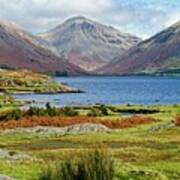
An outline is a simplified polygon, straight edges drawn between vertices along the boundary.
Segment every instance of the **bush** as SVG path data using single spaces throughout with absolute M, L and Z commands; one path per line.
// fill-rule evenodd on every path
M 28 111 L 25 113 L 29 116 L 51 116 L 51 117 L 63 115 L 66 116 L 77 116 L 78 114 L 78 112 L 73 109 L 74 108 L 68 107 L 62 108 L 61 110 L 55 107 L 53 107 L 49 104 L 51 103 L 47 103 L 46 106 L 46 108 L 32 107 L 30 107 Z
M 48 168 L 47 170 L 43 171 L 39 177 L 39 180 L 112 180 L 114 176 L 115 172 L 114 171 L 114 163 L 113 161 L 107 153 L 101 150 L 95 150 L 95 151 L 88 153 L 84 152 L 78 159 L 67 159 L 60 165 L 55 168 L 51 168 L 51 170 Z
M 98 116 L 102 116 L 103 115 L 101 111 L 99 109 L 95 108 L 91 108 L 90 113 L 89 111 L 88 116 L 97 117 Z
M 176 126 L 180 126 L 180 116 L 177 116 L 176 119 L 175 124 Z
M 0 115 L 0 120 L 18 120 L 22 117 L 22 113 L 20 109 L 13 109 L 13 110 L 5 112 Z
M 26 113 L 27 115 L 32 116 L 51 116 L 51 117 L 55 116 L 59 116 L 60 114 L 60 110 L 54 107 L 51 107 L 50 103 L 47 103 L 46 106 L 46 108 L 32 107 L 30 107 L 28 111 Z
M 88 112 L 88 116 L 94 116 L 92 117 L 101 116 L 106 116 L 110 113 L 108 113 L 108 108 L 104 105 L 100 105 L 100 106 L 92 108 L 91 109 L 89 113 Z
M 36 107 L 30 107 L 28 111 L 25 113 L 29 116 L 43 116 L 48 115 L 47 111 L 45 111 L 47 110 L 42 108 Z
M 99 109 L 105 117 L 107 115 L 109 114 L 108 111 L 107 107 L 105 105 L 101 105 L 99 108 Z
M 72 108 L 70 107 L 65 107 L 63 110 L 63 114 L 66 116 L 77 116 L 78 114 L 78 112 Z

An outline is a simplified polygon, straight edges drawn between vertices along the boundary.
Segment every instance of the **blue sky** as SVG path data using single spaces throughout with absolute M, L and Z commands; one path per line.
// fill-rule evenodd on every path
M 144 38 L 147 38 L 176 22 L 180 20 L 180 0 L 8 0 L 0 0 L 0 20 L 9 20 L 14 21 L 22 26 L 26 29 L 34 33 L 48 30 L 53 27 L 61 23 L 66 19 L 70 17 L 78 15 L 82 15 L 87 17 L 115 27 L 124 32 L 128 32 Z

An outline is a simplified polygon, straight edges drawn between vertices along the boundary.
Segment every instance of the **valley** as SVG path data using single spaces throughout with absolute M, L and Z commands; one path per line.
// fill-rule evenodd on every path
M 77 11 L 73 11 L 73 6 L 67 6 L 66 1 L 56 1 L 55 6 L 61 5 L 65 9 L 75 12 L 73 16 L 68 16 L 64 11 L 57 9 L 51 11 L 48 5 L 51 1 L 26 1 L 31 3 L 29 13 L 38 17 L 25 19 L 29 24 L 24 28 L 17 24 L 25 12 L 23 6 L 17 20 L 12 23 L 13 18 L 8 18 L 11 13 L 4 20 L 0 20 L 0 179 L 5 180 L 180 180 L 180 65 L 180 22 L 170 23 L 162 11 L 160 17 L 152 19 L 146 16 L 145 22 L 134 21 L 129 23 L 133 16 L 137 17 L 141 15 L 140 10 L 136 11 L 127 3 L 128 11 L 123 11 L 124 6 L 119 7 L 118 11 L 122 13 L 122 17 L 115 16 L 117 6 L 113 6 L 111 14 L 106 6 L 102 13 L 109 14 L 105 21 L 101 18 L 92 18 L 100 15 L 96 8 L 98 1 L 90 9 L 84 8 L 85 2 L 75 8 L 82 8 L 83 12 L 90 11 L 94 14 L 91 19 L 85 16 L 77 15 Z M 150 33 L 146 23 L 153 27 L 161 16 L 168 21 L 163 23 L 153 35 L 143 38 L 136 36 L 146 30 Z M 161 8 L 156 7 L 150 12 L 156 15 Z M 0 17 L 5 15 L 5 5 L 0 13 Z M 65 15 L 60 19 L 56 16 L 59 12 Z M 24 1 L 16 1 L 16 4 L 22 4 Z M 37 11 L 34 5 L 39 2 Z M 134 5 L 135 9 L 142 6 Z M 128 15 L 131 10 L 134 14 Z M 101 7 L 105 1 L 100 2 Z M 42 5 L 43 9 L 38 10 Z M 64 20 L 65 16 L 70 17 Z M 107 23 L 112 22 L 113 26 Z M 40 18 L 45 15 L 44 19 Z

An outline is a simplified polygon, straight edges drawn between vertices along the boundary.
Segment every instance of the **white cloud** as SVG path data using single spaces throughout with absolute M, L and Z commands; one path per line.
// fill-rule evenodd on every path
M 174 13 L 170 15 L 169 16 L 167 19 L 167 20 L 164 25 L 166 27 L 168 27 L 178 22 L 179 20 L 180 22 L 180 12 L 176 13 Z
M 15 21 L 25 27 L 31 30 L 38 31 L 42 29 L 47 29 L 49 25 L 53 25 L 55 22 L 57 24 L 62 22 L 65 18 L 75 15 L 83 15 L 96 18 L 97 19 L 99 19 L 95 17 L 103 17 L 102 14 L 112 8 L 113 4 L 113 0 L 12 0 L 8 2 L 6 1 L 8 0 L 0 0 L 0 7 L 1 11 L 0 14 L 0 18 L 3 19 Z
M 114 26 L 118 28 L 122 31 L 133 33 L 140 36 L 147 37 L 154 34 L 159 31 L 168 26 L 172 24 L 180 19 L 180 1 L 173 1 L 173 3 L 169 3 L 169 0 L 145 0 L 80 0 L 8 0 L 0 0 L 0 19 L 14 21 L 24 27 L 28 30 L 36 33 L 37 32 L 45 31 L 50 29 L 61 23 L 66 19 L 75 15 L 83 15 L 106 24 Z

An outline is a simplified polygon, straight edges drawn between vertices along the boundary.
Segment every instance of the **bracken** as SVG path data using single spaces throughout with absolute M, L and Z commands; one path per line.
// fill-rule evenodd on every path
M 41 117 L 33 116 L 34 117 L 29 117 L 23 118 L 17 121 L 15 120 L 4 121 L 0 122 L 0 129 L 10 129 L 22 127 L 27 127 L 44 126 L 63 127 L 76 124 L 89 123 L 101 124 L 104 125 L 109 128 L 114 129 L 124 128 L 128 128 L 143 124 L 147 124 L 157 121 L 154 119 L 149 117 L 137 116 L 133 116 L 128 118 L 113 120 L 105 120 L 99 119 L 95 117 L 80 116 L 70 117 L 59 116 L 53 117 L 48 117 L 50 116 L 44 117 L 45 116 Z

